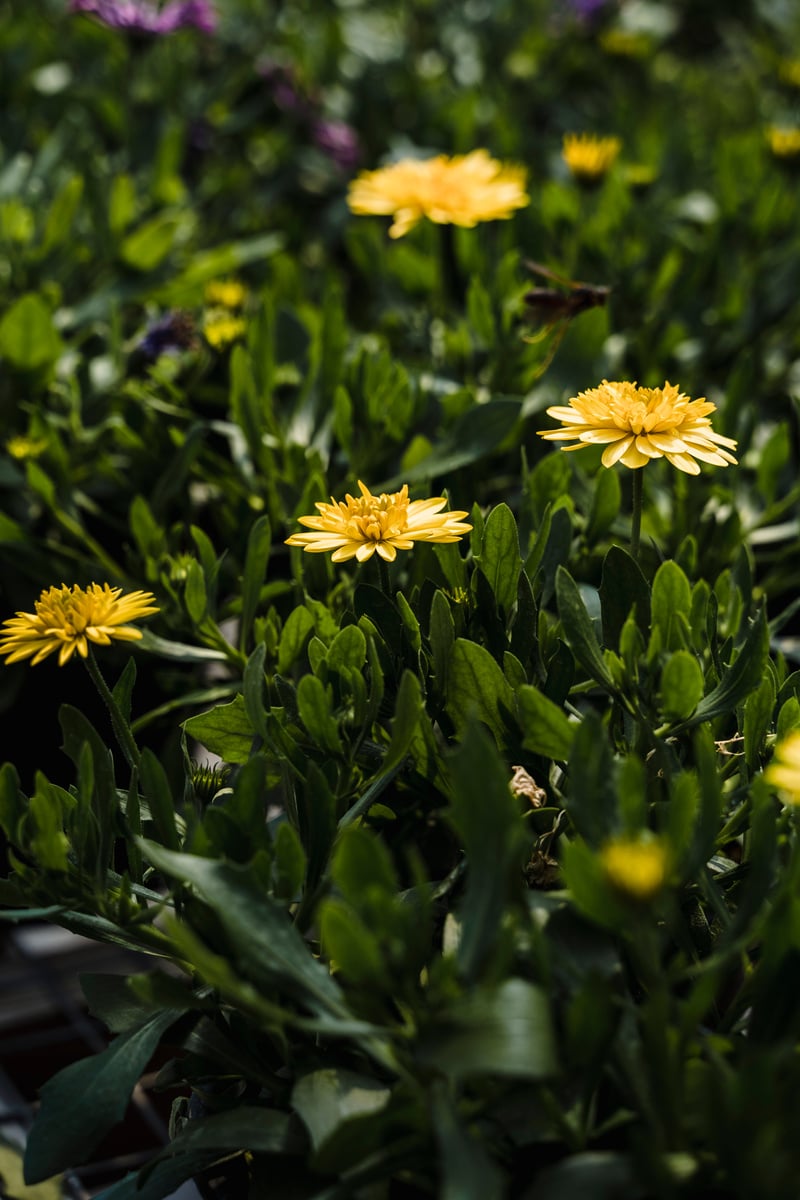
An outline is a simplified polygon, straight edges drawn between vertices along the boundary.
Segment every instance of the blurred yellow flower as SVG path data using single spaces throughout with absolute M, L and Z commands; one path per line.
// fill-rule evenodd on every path
M 604 382 L 600 386 L 581 393 L 570 400 L 569 406 L 554 406 L 547 409 L 547 414 L 565 424 L 563 429 L 536 431 L 546 440 L 576 440 L 563 450 L 575 450 L 590 445 L 606 445 L 602 458 L 603 465 L 608 468 L 619 462 L 632 469 L 644 467 L 652 459 L 664 457 L 675 467 L 688 474 L 700 474 L 696 459 L 721 467 L 738 462 L 729 451 L 736 448 L 736 441 L 721 435 L 712 430 L 708 414 L 717 410 L 716 406 L 703 398 L 691 400 L 668 382 L 658 388 L 646 388 L 630 382 Z
M 622 143 L 618 137 L 599 137 L 589 134 L 565 134 L 563 141 L 562 156 L 573 176 L 581 180 L 596 181 L 608 173 L 621 151 Z
M 771 151 L 776 157 L 785 159 L 797 157 L 800 153 L 800 128 L 794 127 L 787 127 L 769 126 L 766 130 L 766 135 Z
M 631 838 L 619 837 L 609 841 L 600 849 L 599 856 L 606 879 L 616 890 L 637 901 L 648 901 L 659 893 L 667 882 L 669 870 L 669 854 L 666 846 L 658 839 Z
M 47 447 L 47 440 L 43 438 L 35 439 L 24 436 L 15 436 L 6 441 L 5 446 L 6 452 L 13 458 L 20 460 L 39 457 Z
M 612 28 L 600 33 L 598 40 L 599 45 L 607 54 L 636 59 L 645 57 L 651 52 L 652 44 L 650 38 L 644 33 L 618 28 Z
M 765 780 L 781 792 L 787 803 L 800 804 L 800 730 L 789 733 L 776 745 L 773 758 L 764 773 Z
M 390 215 L 394 218 L 388 234 L 393 238 L 404 236 L 423 216 L 438 224 L 451 224 L 471 228 L 481 222 L 509 218 L 515 210 L 526 206 L 530 202 L 526 190 L 526 173 L 524 168 L 500 163 L 481 148 L 466 155 L 452 157 L 441 155 L 426 160 L 406 159 L 377 170 L 361 172 L 349 187 L 348 202 L 352 212 L 363 215 Z
M 203 321 L 202 332 L 208 343 L 216 349 L 222 349 L 245 335 L 247 324 L 244 318 L 230 315 L 229 311 L 217 309 L 207 313 Z
M 151 592 L 135 591 L 123 596 L 122 589 L 93 583 L 85 590 L 78 585 L 53 587 L 43 591 L 32 613 L 18 612 L 14 618 L 7 619 L 0 628 L 0 654 L 6 655 L 8 664 L 31 657 L 33 666 L 55 651 L 59 651 L 59 666 L 64 665 L 76 650 L 81 657 L 87 658 L 90 641 L 100 645 L 109 645 L 112 639 L 137 640 L 143 636 L 139 630 L 124 623 L 159 612 Z
M 238 309 L 244 306 L 247 296 L 247 289 L 238 280 L 214 280 L 207 284 L 204 291 L 205 303 L 212 306 L 219 306 L 229 309 Z
M 440 497 L 424 500 L 409 501 L 407 484 L 397 493 L 375 495 L 359 480 L 360 497 L 347 494 L 344 501 L 315 504 L 320 515 L 299 517 L 299 522 L 315 532 L 292 534 L 285 542 L 291 546 L 298 546 L 309 552 L 333 551 L 332 561 L 343 562 L 355 557 L 358 562 L 366 562 L 375 552 L 388 563 L 395 560 L 397 550 L 410 550 L 416 541 L 443 543 L 456 542 L 473 527 L 461 520 L 469 514 L 461 511 L 441 513 L 447 499 Z

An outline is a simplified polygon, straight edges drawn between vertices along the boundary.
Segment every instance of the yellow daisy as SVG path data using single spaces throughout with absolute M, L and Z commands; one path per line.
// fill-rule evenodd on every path
M 607 881 L 617 890 L 633 900 L 642 901 L 650 900 L 661 891 L 668 879 L 669 867 L 669 857 L 667 849 L 663 843 L 655 839 L 636 839 L 620 837 L 609 841 L 600 849 L 599 856 Z
M 202 328 L 203 334 L 209 344 L 216 349 L 223 349 L 246 334 L 247 324 L 244 318 L 231 315 L 227 310 L 219 309 L 213 309 L 205 316 Z
M 766 135 L 771 151 L 776 157 L 784 159 L 794 158 L 800 155 L 800 128 L 794 127 L 785 127 L 771 126 L 766 129 Z
M 452 157 L 441 155 L 425 160 L 406 159 L 377 170 L 363 172 L 350 184 L 348 200 L 351 211 L 363 215 L 391 215 L 394 219 L 389 231 L 391 237 L 398 238 L 406 234 L 423 216 L 438 224 L 451 224 L 471 228 L 481 222 L 509 218 L 514 210 L 527 206 L 530 197 L 525 193 L 526 173 L 523 167 L 505 165 L 492 158 L 483 148 L 465 155 Z
M 576 178 L 588 181 L 595 181 L 607 174 L 619 155 L 622 145 L 618 137 L 599 137 L 589 134 L 565 134 L 563 141 L 562 156 L 570 171 Z
M 229 309 L 237 309 L 243 307 L 247 297 L 247 290 L 238 280 L 213 280 L 206 284 L 204 292 L 205 303 L 211 306 L 219 306 Z
M 765 780 L 780 791 L 787 803 L 800 804 L 800 730 L 789 733 L 776 745 L 773 759 L 764 773 Z
M 298 521 L 315 532 L 293 534 L 286 541 L 289 546 L 298 546 L 309 552 L 333 551 L 332 561 L 343 562 L 355 557 L 359 563 L 368 560 L 375 552 L 388 563 L 395 560 L 397 550 L 411 550 L 415 541 L 454 543 L 473 528 L 461 520 L 469 514 L 462 511 L 441 513 L 447 499 L 440 497 L 424 500 L 409 501 L 407 484 L 397 493 L 375 495 L 359 480 L 360 497 L 347 494 L 344 501 L 316 504 L 319 516 L 301 516 Z
M 7 619 L 0 628 L 0 654 L 6 655 L 8 664 L 31 657 L 33 666 L 58 649 L 60 666 L 64 665 L 76 651 L 83 658 L 88 657 L 89 641 L 99 645 L 109 645 L 112 639 L 135 640 L 142 638 L 141 631 L 124 623 L 160 611 L 153 603 L 155 598 L 150 592 L 136 591 L 123 595 L 122 589 L 93 583 L 85 590 L 78 585 L 53 587 L 43 591 L 32 613 L 18 612 L 16 617 Z
M 716 411 L 716 406 L 703 398 L 691 400 L 668 382 L 658 388 L 644 388 L 630 382 L 609 382 L 604 380 L 600 386 L 581 393 L 569 401 L 569 406 L 556 406 L 546 409 L 547 413 L 564 424 L 564 429 L 536 431 L 547 440 L 576 440 L 564 450 L 575 450 L 591 444 L 607 445 L 602 456 L 603 466 L 610 467 L 619 462 L 632 469 L 644 467 L 652 459 L 664 457 L 674 466 L 687 474 L 698 475 L 700 470 L 695 458 L 720 467 L 738 462 L 729 451 L 736 448 L 736 441 L 716 433 L 711 427 L 707 414 Z

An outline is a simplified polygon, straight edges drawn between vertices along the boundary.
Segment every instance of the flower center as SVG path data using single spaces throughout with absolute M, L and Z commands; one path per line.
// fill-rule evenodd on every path
M 379 542 L 387 540 L 402 533 L 407 527 L 408 491 L 405 486 L 400 493 L 362 496 L 356 499 L 351 497 L 342 505 L 349 525 L 349 535 L 356 540 Z

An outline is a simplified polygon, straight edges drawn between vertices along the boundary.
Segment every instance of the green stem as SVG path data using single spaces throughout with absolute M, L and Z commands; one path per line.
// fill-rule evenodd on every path
M 91 646 L 89 645 L 87 658 L 83 660 L 92 679 L 109 713 L 114 733 L 126 759 L 132 769 L 138 769 L 140 764 L 140 753 L 129 724 L 123 715 L 98 666 Z
M 632 471 L 632 514 L 631 537 L 631 555 L 638 563 L 639 553 L 643 495 L 643 482 L 644 468 L 637 468 Z

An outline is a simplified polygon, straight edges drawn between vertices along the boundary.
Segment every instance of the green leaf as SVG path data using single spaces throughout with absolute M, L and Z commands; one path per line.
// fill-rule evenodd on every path
M 420 683 L 416 676 L 411 671 L 405 670 L 402 674 L 398 690 L 392 727 L 391 740 L 381 767 L 381 774 L 391 770 L 405 758 L 415 731 L 421 719 L 424 719 L 424 705 Z
M 131 718 L 132 691 L 136 680 L 136 663 L 134 659 L 130 658 L 115 685 L 112 692 L 114 698 L 125 720 L 129 723 Z
M 340 673 L 347 670 L 361 671 L 365 663 L 367 650 L 366 637 L 360 628 L 356 625 L 348 625 L 339 631 L 328 648 L 327 655 L 328 670 Z
M 371 1077 L 340 1068 L 325 1068 L 302 1076 L 295 1085 L 292 1094 L 292 1105 L 302 1119 L 308 1130 L 315 1154 L 336 1134 L 344 1123 L 380 1113 L 388 1105 L 391 1098 L 390 1088 Z
M 648 638 L 651 617 L 650 606 L 650 590 L 638 564 L 624 549 L 614 546 L 608 551 L 603 562 L 602 579 L 599 591 L 601 604 L 604 645 L 612 649 L 619 649 L 621 632 L 634 604 L 636 623 L 644 639 Z M 606 471 L 605 476 L 616 478 L 616 472 Z
M 131 1094 L 166 1030 L 181 1015 L 176 1010 L 157 1013 L 137 1030 L 117 1037 L 105 1051 L 64 1068 L 49 1080 L 41 1089 L 41 1106 L 29 1136 L 25 1156 L 25 1176 L 30 1183 L 42 1182 L 58 1171 L 84 1162 L 103 1138 L 124 1116 Z
M 175 822 L 175 802 L 167 775 L 161 763 L 152 750 L 146 747 L 141 756 L 139 771 L 142 790 L 147 800 L 158 835 L 165 847 L 174 850 L 179 848 L 180 840 Z
M 122 240 L 119 250 L 120 257 L 126 265 L 137 271 L 146 272 L 154 270 L 169 254 L 179 236 L 187 229 L 188 219 L 185 213 L 162 212 L 140 225 Z
M 326 970 L 313 956 L 309 946 L 287 916 L 285 910 L 264 894 L 259 877 L 250 868 L 238 867 L 192 855 L 175 853 L 143 840 L 142 845 L 147 858 L 162 872 L 192 886 L 201 898 L 216 913 L 225 936 L 225 948 L 240 972 L 268 995 L 277 988 L 290 992 L 316 1012 L 325 1012 L 341 1015 L 346 1012 L 338 987 Z
M 681 569 L 673 560 L 667 560 L 659 567 L 653 582 L 651 598 L 651 617 L 653 630 L 660 630 L 663 648 L 669 650 L 682 648 L 682 642 L 675 639 L 673 616 L 681 613 L 689 622 L 691 615 L 692 601 L 690 583 Z
M 230 763 L 245 763 L 250 757 L 255 731 L 247 714 L 243 695 L 238 695 L 228 704 L 218 706 L 206 713 L 200 714 L 185 721 L 182 727 L 188 736 L 198 741 L 212 753 Z
M 8 308 L 0 321 L 0 356 L 5 358 L 16 368 L 27 371 L 33 371 L 52 365 L 62 352 L 63 344 L 53 322 L 50 310 L 41 297 L 34 293 L 27 293 Z
M 516 802 L 511 793 L 508 769 L 484 730 L 473 721 L 465 728 L 462 742 L 448 763 L 453 783 L 451 819 L 461 838 L 467 857 L 467 885 L 460 912 L 463 931 L 458 950 L 458 961 L 462 972 L 468 979 L 476 976 L 497 941 L 499 926 L 513 885 L 511 869 L 519 850 L 520 826 Z
M 289 901 L 294 901 L 300 892 L 305 874 L 306 864 L 306 855 L 297 832 L 288 822 L 284 822 L 278 828 L 274 844 L 275 889 L 278 896 Z
M 575 582 L 564 567 L 559 567 L 556 574 L 556 591 L 559 615 L 564 631 L 565 638 L 579 663 L 590 676 L 609 691 L 614 691 L 612 678 L 602 654 L 591 619 Z
M 265 580 L 271 544 L 271 528 L 268 516 L 261 516 L 253 524 L 248 539 L 244 572 L 242 580 L 242 606 L 240 636 L 240 648 L 243 652 L 251 635 L 253 621 L 258 607 L 261 588 Z
M 282 629 L 278 649 L 277 672 L 282 675 L 287 675 L 294 662 L 298 659 L 314 629 L 314 621 L 312 615 L 305 606 L 299 606 L 290 613 Z
M 623 1196 L 627 1200 L 643 1200 L 650 1192 L 645 1185 L 638 1182 L 632 1161 L 629 1156 L 610 1151 L 583 1151 L 572 1155 L 553 1166 L 548 1167 L 538 1174 L 531 1190 L 526 1193 L 526 1200 L 585 1200 L 589 1195 L 594 1200 L 617 1200 Z
M 153 1007 L 135 996 L 129 986 L 129 976 L 117 974 L 82 973 L 79 978 L 81 987 L 88 1004 L 90 1012 L 107 1026 L 111 1032 L 117 1034 L 130 1032 L 142 1026 L 153 1014 Z
M 501 1200 L 506 1193 L 503 1174 L 491 1160 L 487 1152 L 465 1126 L 458 1113 L 453 1098 L 441 1085 L 432 1088 L 432 1121 L 441 1160 L 441 1179 L 438 1194 L 439 1200 Z
M 704 694 L 704 678 L 702 670 L 694 655 L 686 650 L 677 650 L 668 658 L 661 671 L 660 684 L 660 708 L 667 720 L 681 720 L 691 716 Z
M 592 844 L 598 844 L 611 835 L 616 825 L 616 800 L 613 783 L 613 766 L 607 731 L 598 715 L 590 709 L 575 729 L 569 763 L 565 803 L 579 833 Z
M 351 983 L 383 990 L 387 982 L 386 967 L 374 933 L 366 927 L 352 907 L 329 897 L 323 901 L 319 911 L 320 937 L 326 956 Z
M 566 760 L 569 756 L 575 729 L 562 710 L 534 686 L 523 685 L 516 692 L 517 713 L 523 734 L 523 745 L 537 754 L 557 760 Z
M 734 662 L 725 670 L 719 683 L 699 704 L 691 717 L 684 722 L 682 727 L 687 728 L 731 712 L 758 686 L 762 678 L 769 651 L 769 639 L 765 612 L 763 607 L 753 622 Z
M 254 729 L 264 741 L 267 737 L 267 728 L 264 691 L 265 678 L 264 667 L 266 655 L 266 644 L 260 641 L 254 648 L 245 665 L 242 684 L 245 709 Z
M 513 711 L 514 703 L 513 692 L 505 678 L 501 669 L 486 649 L 470 640 L 459 638 L 454 642 L 449 665 L 447 684 L 447 709 L 460 735 L 473 717 L 483 722 L 492 732 L 501 744 L 505 741 L 507 730 L 507 718 Z
M 757 770 L 767 733 L 771 725 L 776 696 L 775 682 L 771 674 L 766 672 L 758 687 L 747 697 L 744 708 L 743 728 L 745 761 L 751 770 Z
M 297 1121 L 288 1113 L 264 1107 L 243 1105 L 202 1118 L 188 1121 L 183 1128 L 143 1171 L 140 1176 L 142 1183 L 149 1178 L 153 1164 L 200 1150 L 222 1151 L 234 1150 L 273 1155 L 294 1155 L 305 1152 L 307 1141 Z
M 421 1031 L 416 1057 L 427 1068 L 433 1068 L 456 1082 L 476 1076 L 542 1079 L 554 1074 L 556 1069 L 556 1041 L 547 994 L 544 989 L 520 978 L 509 978 L 497 987 L 477 989 L 460 997 L 430 1026 Z
M 499 504 L 491 511 L 484 527 L 481 553 L 477 565 L 490 584 L 499 611 L 507 620 L 517 596 L 517 584 L 521 567 L 521 559 L 519 549 L 519 539 L 516 522 L 510 508 L 505 504 Z
M 297 699 L 299 715 L 309 734 L 321 748 L 337 755 L 342 755 L 343 749 L 337 723 L 332 711 L 332 701 L 322 681 L 314 675 L 304 675 L 300 680 L 297 691 Z

